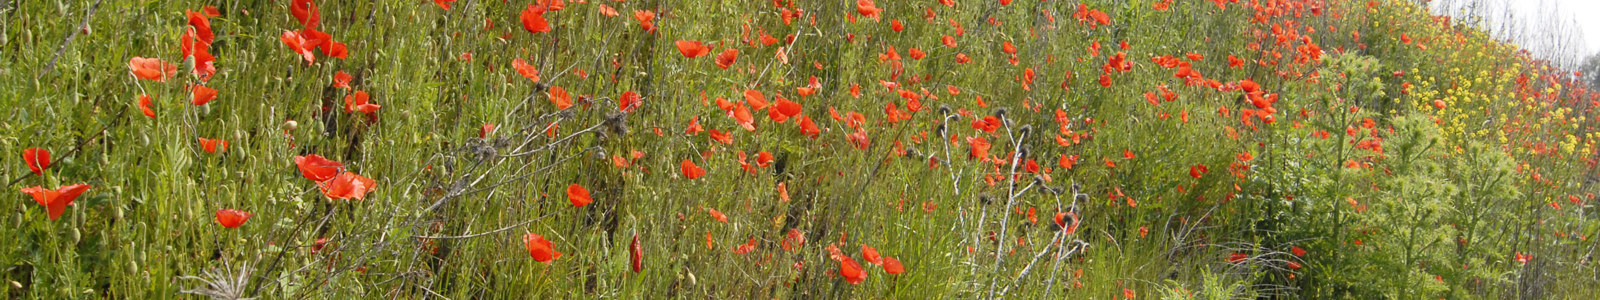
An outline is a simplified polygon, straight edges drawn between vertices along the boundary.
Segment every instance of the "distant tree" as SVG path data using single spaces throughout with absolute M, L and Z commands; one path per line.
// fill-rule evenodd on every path
M 1578 80 L 1587 84 L 1591 89 L 1600 88 L 1600 53 L 1596 53 L 1588 56 L 1583 60 L 1577 71 L 1582 73 L 1582 76 Z

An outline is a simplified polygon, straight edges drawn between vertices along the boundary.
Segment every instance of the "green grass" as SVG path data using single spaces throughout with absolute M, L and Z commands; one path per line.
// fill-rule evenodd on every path
M 349 47 L 345 60 L 318 53 L 310 65 L 278 38 L 301 27 L 286 1 L 183 1 L 27 2 L 0 4 L 0 108 L 0 176 L 12 188 L 93 185 L 56 221 L 25 193 L 11 192 L 0 230 L 0 292 L 11 298 L 177 298 L 224 277 L 244 278 L 234 289 L 246 297 L 277 298 L 1025 298 L 1174 298 L 1578 298 L 1595 294 L 1596 270 L 1588 258 L 1597 229 L 1590 184 L 1595 95 L 1472 26 L 1435 23 L 1421 7 L 1402 1 L 1292 1 L 1258 24 L 1249 0 L 1220 9 L 1210 1 L 1181 1 L 1160 12 L 1148 1 L 1083 1 L 1111 21 L 1092 28 L 1073 18 L 1078 1 L 955 1 L 878 1 L 882 20 L 862 17 L 853 1 L 796 1 L 791 8 L 805 12 L 787 24 L 771 1 L 588 1 L 545 14 L 554 30 L 530 34 L 517 19 L 529 1 L 467 1 L 446 10 L 428 1 L 321 1 L 321 30 Z M 221 91 L 207 106 L 190 105 L 186 85 L 202 83 L 179 53 L 178 37 L 188 29 L 183 12 L 217 5 L 222 16 L 210 18 L 217 74 L 203 84 Z M 296 169 L 294 156 L 319 154 L 377 182 L 360 201 L 330 199 Z M 779 123 L 753 108 L 755 131 L 746 131 L 716 103 L 743 101 L 747 88 L 798 102 L 822 132 L 807 137 L 795 120 Z M 1239 114 L 1255 107 L 1240 91 L 1187 83 L 1150 58 L 1173 55 L 1219 85 L 1252 80 L 1279 97 L 1272 122 Z M 128 66 L 132 57 L 158 57 L 181 70 L 165 82 L 137 79 Z M 547 264 L 531 259 L 521 239 L 526 232 L 545 236 L 563 256 Z M 830 253 L 835 248 L 866 266 L 865 282 L 847 283 Z M 342 111 L 343 97 L 359 89 L 383 107 L 372 116 Z M 30 147 L 51 150 L 55 164 L 35 177 L 19 154 Z M 907 272 L 893 276 L 864 260 L 862 244 L 903 263 Z M 226 207 L 255 214 L 242 227 L 219 226 L 213 212 Z M 708 57 L 685 58 L 673 44 L 681 39 L 714 43 Z M 731 144 L 684 132 L 695 116 L 704 128 L 731 133 Z M 1082 215 L 1081 227 L 1066 235 L 1051 220 L 1066 209 Z M 588 188 L 595 202 L 575 208 L 564 192 L 571 183 Z M 1109 57 L 1121 52 L 1132 67 L 1098 82 Z M 967 157 L 973 136 L 994 144 L 988 161 Z M 557 85 L 571 93 L 576 106 L 558 110 L 547 91 Z M 630 114 L 617 111 L 620 94 L 641 93 L 644 104 Z M 517 57 L 537 67 L 541 80 L 533 83 L 510 67 Z M 643 272 L 630 270 L 629 247 L 636 235 L 644 253 Z M 725 71 L 713 58 L 727 46 L 739 49 L 738 61 Z M 655 10 L 655 33 L 643 31 L 633 11 Z M 1165 87 L 1178 97 L 1152 106 L 1144 94 Z M 226 151 L 204 152 L 197 138 L 227 139 Z M 884 81 L 921 95 L 918 112 Z M 790 230 L 803 232 L 805 243 L 789 251 L 780 246 Z M 687 159 L 708 173 L 691 181 L 678 168 Z M 137 105 L 140 94 L 153 96 L 155 118 L 145 117 Z M 991 133 L 973 127 L 987 115 L 1006 123 Z M 860 131 L 830 115 L 864 114 Z M 355 75 L 349 89 L 332 87 L 339 70 Z M 871 145 L 859 150 L 847 136 L 863 131 Z M 798 95 L 813 77 L 821 84 L 815 96 Z M 884 107 L 892 105 L 910 119 L 891 122 Z M 762 150 L 777 157 L 770 167 L 754 162 Z M 902 58 L 896 63 L 879 59 L 891 46 Z M 1325 52 L 1317 59 L 1300 50 L 1313 43 Z M 748 155 L 753 171 L 742 170 L 738 152 Z M 603 16 L 600 3 L 617 9 L 619 17 Z M 1038 78 L 1026 87 L 1020 82 L 1030 68 Z M 782 42 L 762 46 L 763 32 Z M 734 252 L 753 239 L 753 252 Z M 480 139 L 483 124 L 498 128 Z

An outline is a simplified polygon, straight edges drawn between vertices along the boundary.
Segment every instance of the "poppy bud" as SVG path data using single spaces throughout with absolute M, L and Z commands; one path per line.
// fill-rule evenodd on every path
M 291 119 L 292 120 L 287 120 L 282 124 L 281 129 L 285 131 L 291 131 L 295 130 L 299 126 L 297 122 Z
M 946 124 L 942 122 L 936 126 L 935 132 L 940 136 L 945 136 L 946 134 L 945 129 L 946 131 Z
M 985 194 L 980 194 L 979 197 L 980 203 L 984 205 L 988 205 L 992 202 L 989 195 Z
M 1031 145 L 1022 145 L 1019 150 L 1017 156 L 1018 160 L 1024 160 L 1028 158 L 1031 153 Z M 1024 129 L 1029 129 L 1028 127 L 1024 127 Z

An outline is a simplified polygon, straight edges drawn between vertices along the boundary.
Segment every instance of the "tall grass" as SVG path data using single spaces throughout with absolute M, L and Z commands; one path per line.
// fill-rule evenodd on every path
M 321 1 L 321 30 L 349 47 L 343 60 L 317 51 L 311 64 L 279 38 L 304 26 L 286 1 L 190 1 L 14 2 L 0 3 L 0 95 L 6 117 L 0 121 L 0 175 L 12 188 L 93 185 L 56 221 L 26 193 L 13 192 L 0 231 L 0 288 L 9 298 L 1125 298 L 1578 298 L 1595 293 L 1593 190 L 1583 176 L 1593 169 L 1593 93 L 1571 82 L 1570 62 L 1522 53 L 1523 49 L 1558 52 L 1576 45 L 1559 36 L 1520 36 L 1512 46 L 1478 23 L 1441 20 L 1413 1 L 880 1 L 881 18 L 866 17 L 857 1 L 568 1 L 561 10 L 544 12 L 552 30 L 532 34 L 519 20 L 530 1 L 463 1 L 444 7 L 431 1 Z M 316 154 L 377 182 L 363 200 L 333 199 L 299 170 L 294 157 Z M 179 37 L 189 29 L 184 12 L 212 6 L 216 74 L 207 81 L 190 73 L 195 60 L 180 56 Z M 165 82 L 140 79 L 128 67 L 132 57 L 155 57 L 178 66 Z M 749 90 L 801 105 L 800 115 L 786 115 L 746 99 Z M 562 257 L 536 262 L 523 240 L 529 232 L 544 237 Z M 55 163 L 36 176 L 19 154 L 32 147 L 50 150 Z M 374 114 L 344 111 L 344 99 L 360 90 L 381 106 Z M 214 215 L 221 208 L 254 213 L 241 227 L 224 228 Z M 902 263 L 906 272 L 892 275 L 868 257 L 866 247 Z M 221 91 L 208 105 L 190 105 L 192 83 Z M 678 41 L 711 43 L 707 57 L 685 58 Z M 574 183 L 589 191 L 594 202 L 575 207 L 566 191 Z M 858 262 L 868 276 L 858 284 L 841 275 L 846 260 Z M 517 73 L 511 61 L 521 58 L 540 72 L 537 82 Z M 1162 61 L 1186 63 L 1200 75 L 1181 77 Z M 199 138 L 229 140 L 224 151 L 206 151 Z M 737 62 L 723 69 L 714 57 L 737 48 Z M 141 113 L 139 95 L 153 96 L 153 118 Z M 571 92 L 572 107 L 558 108 L 556 89 Z M 690 179 L 685 161 L 704 169 L 705 177 Z M 340 71 L 353 75 L 348 88 L 334 87 Z M 634 14 L 653 11 L 653 33 Z M 1261 87 L 1254 97 L 1241 90 L 1247 79 Z M 628 93 L 640 95 L 641 105 L 623 108 Z M 643 269 L 631 268 L 635 239 Z M 741 125 L 740 105 L 754 118 Z

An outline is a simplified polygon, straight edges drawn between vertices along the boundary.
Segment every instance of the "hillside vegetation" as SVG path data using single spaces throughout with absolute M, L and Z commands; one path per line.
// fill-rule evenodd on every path
M 1599 293 L 1594 186 L 1597 99 L 1577 77 L 1486 33 L 1481 23 L 1438 16 L 1414 0 L 865 0 L 159 1 L 0 1 L 0 179 L 8 184 L 0 217 L 0 293 L 11 299 L 304 299 L 569 299 L 574 298 L 689 299 L 1218 299 L 1257 298 L 1437 299 L 1588 298 Z

